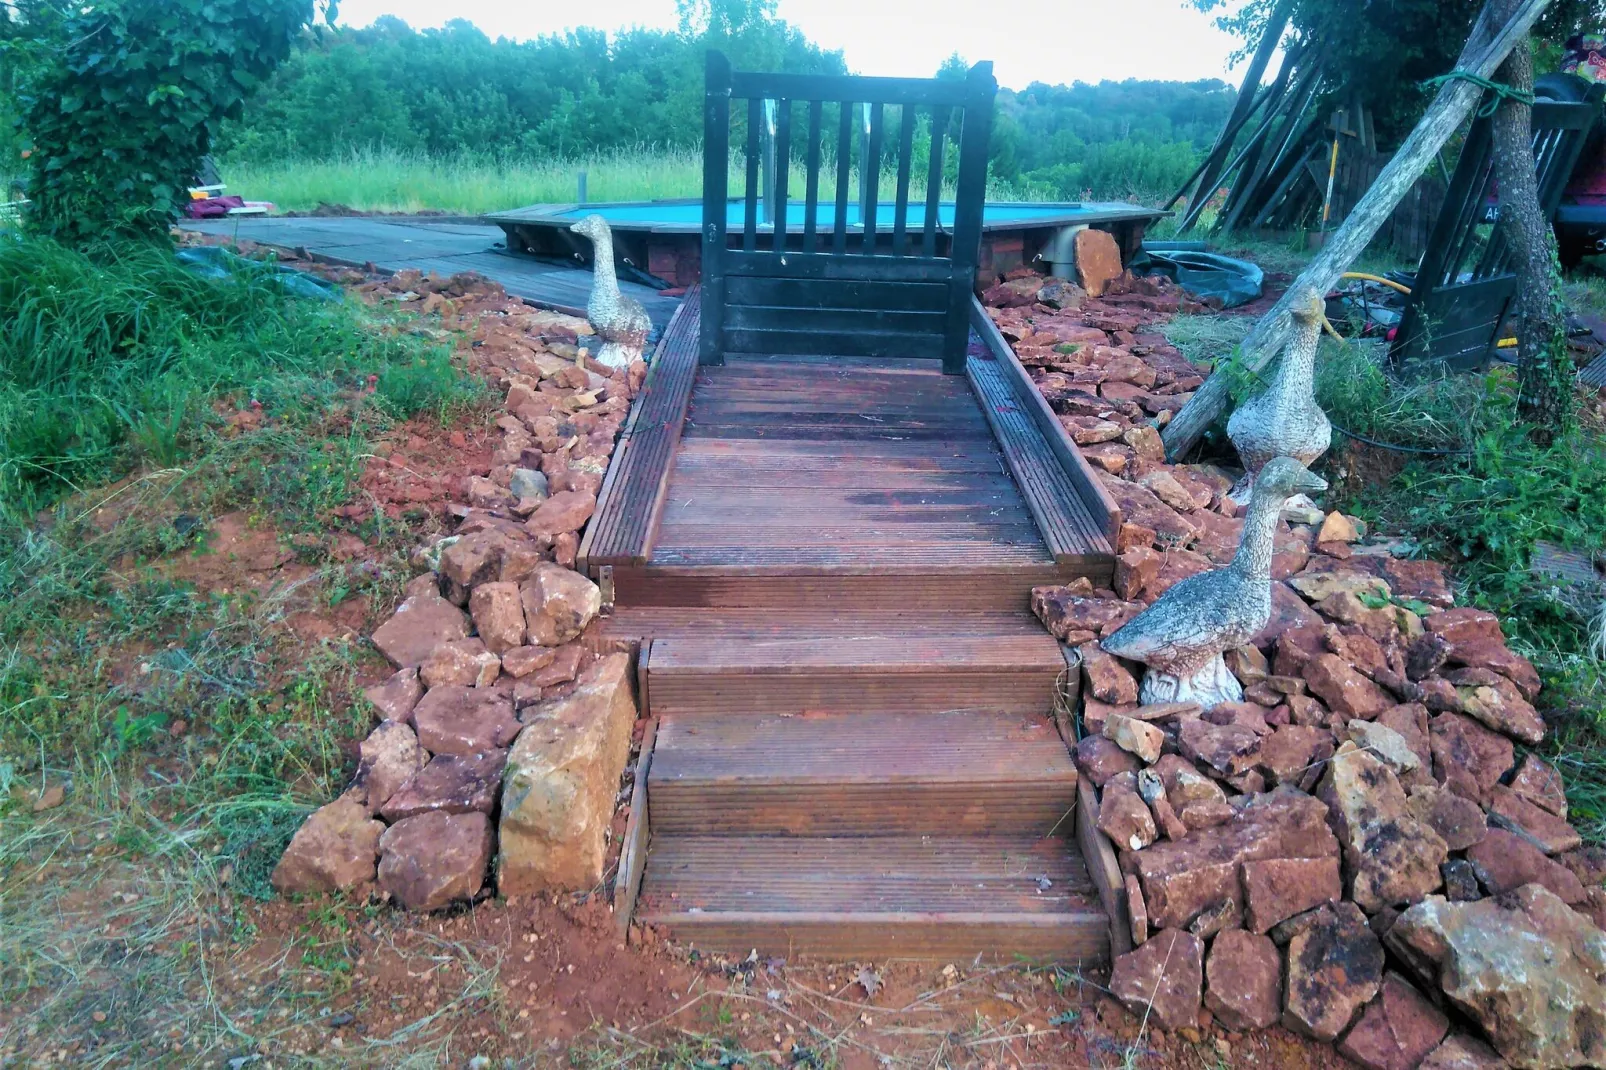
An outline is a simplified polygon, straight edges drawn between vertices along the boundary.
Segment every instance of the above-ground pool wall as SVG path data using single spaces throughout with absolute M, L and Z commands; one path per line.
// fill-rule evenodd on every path
M 690 286 L 700 280 L 701 238 L 697 232 L 613 229 L 617 259 L 674 287 Z M 985 289 L 992 279 L 1023 265 L 1035 264 L 1041 271 L 1049 270 L 1038 258 L 1058 227 L 991 228 L 983 232 L 978 263 L 978 289 Z M 569 232 L 566 226 L 549 223 L 529 223 L 498 221 L 507 235 L 509 251 L 588 263 L 590 243 Z M 1141 243 L 1148 220 L 1123 220 L 1092 225 L 1113 235 L 1121 249 L 1123 263 L 1135 255 Z M 890 253 L 891 232 L 879 232 L 877 245 L 886 244 Z M 790 242 L 801 248 L 801 234 L 793 234 Z M 860 235 L 852 234 L 849 241 L 856 246 Z M 939 241 L 939 254 L 947 251 Z

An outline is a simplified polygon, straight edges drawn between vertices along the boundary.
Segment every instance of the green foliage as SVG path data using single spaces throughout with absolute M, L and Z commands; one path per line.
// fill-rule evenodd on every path
M 367 315 L 349 304 L 290 298 L 263 272 L 241 272 L 222 279 L 205 279 L 178 265 L 169 249 L 145 241 L 82 253 L 49 239 L 0 239 L 0 510 L 17 522 L 67 490 L 117 479 L 143 460 L 166 467 L 194 454 L 221 422 L 210 402 L 220 395 L 231 395 L 242 406 L 254 400 L 293 439 L 297 427 L 362 389 L 368 375 L 378 375 L 386 414 L 401 417 L 461 400 L 464 389 L 441 348 L 370 327 Z M 355 443 L 322 455 L 342 485 L 359 465 Z M 264 492 L 287 493 L 284 484 L 270 484 Z
M 34 148 L 29 186 L 33 225 L 42 233 L 74 244 L 103 237 L 110 233 L 160 233 L 176 216 L 214 130 L 223 119 L 240 115 L 244 102 L 289 54 L 292 44 L 313 13 L 312 0 L 122 0 L 116 3 L 74 9 L 53 28 L 54 46 L 22 95 L 24 122 Z

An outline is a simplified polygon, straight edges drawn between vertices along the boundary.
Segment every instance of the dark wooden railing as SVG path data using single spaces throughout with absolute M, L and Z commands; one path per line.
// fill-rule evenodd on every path
M 826 355 L 941 359 L 945 373 L 963 373 L 986 183 L 987 152 L 996 86 L 989 62 L 975 65 L 964 81 L 736 72 L 722 53 L 708 53 L 706 78 L 700 362 L 718 365 L 728 355 Z M 738 234 L 730 234 L 728 178 L 733 101 L 745 119 L 745 188 Z M 924 205 L 916 226 L 911 223 L 910 197 L 917 125 L 923 112 L 930 138 Z M 879 197 L 888 108 L 896 108 L 894 197 L 888 230 Z M 946 145 L 958 145 L 957 183 L 951 231 L 940 220 Z M 789 161 L 801 159 L 805 177 L 800 214 L 793 215 Z M 765 158 L 765 101 L 775 101 L 773 167 L 760 167 Z M 821 170 L 834 166 L 834 196 L 821 210 Z M 861 158 L 859 198 L 850 198 L 856 144 Z M 869 122 L 856 131 L 855 112 L 863 107 Z M 861 218 L 849 219 L 855 201 Z

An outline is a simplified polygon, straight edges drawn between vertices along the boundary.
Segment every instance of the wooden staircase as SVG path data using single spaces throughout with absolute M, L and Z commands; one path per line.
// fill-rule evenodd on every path
M 999 369 L 984 361 L 963 378 L 905 362 L 758 360 L 692 369 L 696 294 L 667 334 L 581 554 L 613 598 L 601 637 L 640 649 L 642 702 L 657 728 L 644 790 L 644 856 L 627 846 L 624 909 L 641 866 L 635 918 L 705 950 L 741 955 L 1091 961 L 1109 957 L 1111 925 L 1077 846 L 1077 771 L 1051 717 L 1065 664 L 1060 647 L 1027 611 L 1031 587 L 1087 575 L 1107 583 L 1114 557 L 1089 505 Z

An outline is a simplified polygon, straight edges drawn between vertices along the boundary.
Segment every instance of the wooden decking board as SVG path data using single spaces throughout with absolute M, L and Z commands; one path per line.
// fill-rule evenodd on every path
M 647 559 L 663 492 L 671 471 L 697 366 L 697 332 L 700 292 L 693 286 L 663 334 L 638 403 L 631 416 L 616 463 L 612 465 L 600 497 L 596 517 L 588 529 L 578 556 L 582 569 L 603 565 L 642 563 Z
M 1076 575 L 1086 574 L 1108 584 L 1112 565 L 1075 570 L 1061 570 L 1036 549 L 1029 552 L 988 550 L 985 561 L 960 578 L 939 566 L 952 567 L 952 547 L 944 553 L 896 556 L 882 555 L 872 564 L 859 555 L 815 554 L 816 561 L 798 564 L 799 553 L 747 554 L 713 550 L 700 559 L 696 554 L 668 554 L 660 548 L 651 567 L 618 567 L 613 574 L 617 606 L 733 608 L 868 610 L 896 606 L 931 612 L 1017 611 L 1026 607 L 1032 586 L 1068 582 Z
M 711 673 L 793 675 L 824 671 L 911 674 L 935 670 L 977 672 L 1050 669 L 1057 672 L 1063 665 L 1056 643 L 1047 635 L 954 636 L 948 635 L 905 636 L 863 633 L 832 636 L 734 637 L 726 635 L 705 637 L 655 638 L 653 673 L 657 677 Z
M 619 606 L 613 615 L 599 620 L 593 629 L 606 636 L 629 640 L 658 636 L 665 639 L 774 638 L 849 636 L 896 636 L 908 639 L 980 636 L 1042 638 L 1045 634 L 1037 618 L 1023 608 L 1014 612 L 979 613 L 951 612 L 936 614 L 917 610 L 877 609 L 848 612 L 835 608 L 797 608 L 781 612 L 768 609 L 738 608 L 690 608 L 667 606 Z

